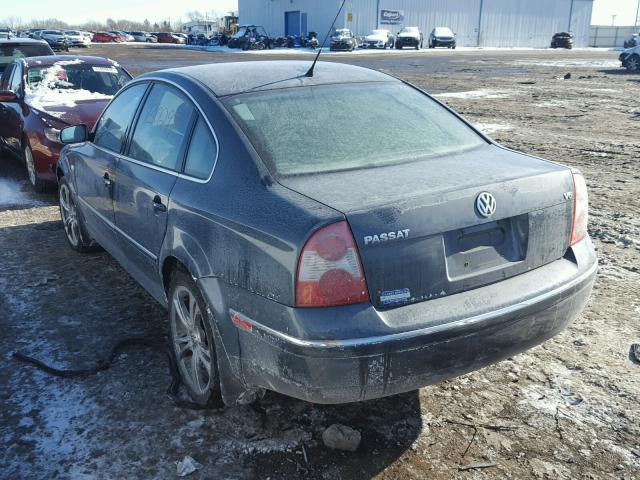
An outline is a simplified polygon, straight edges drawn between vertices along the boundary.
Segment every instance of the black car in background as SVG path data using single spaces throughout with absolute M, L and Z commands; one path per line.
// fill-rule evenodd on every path
M 457 45 L 457 40 L 456 35 L 450 28 L 446 27 L 436 27 L 430 32 L 428 48 L 445 47 L 455 49 Z
M 418 27 L 404 27 L 398 34 L 396 37 L 396 41 L 395 43 L 396 49 L 401 49 L 405 47 L 412 47 L 417 50 L 423 48 L 423 35 Z
M 572 49 L 573 45 L 573 34 L 566 32 L 560 32 L 555 34 L 552 38 L 551 44 L 551 48 L 559 48 Z
M 4 71 L 5 67 L 14 60 L 19 58 L 39 56 L 54 55 L 53 51 L 47 42 L 38 40 L 19 38 L 13 38 L 15 39 L 0 40 L 0 75 Z
M 330 51 L 352 51 L 358 47 L 358 42 L 356 38 L 353 34 L 349 29 L 336 29 L 331 37 L 330 46 Z

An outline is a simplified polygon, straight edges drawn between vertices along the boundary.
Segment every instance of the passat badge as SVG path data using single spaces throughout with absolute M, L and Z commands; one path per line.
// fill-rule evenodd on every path
M 409 237 L 410 229 L 401 230 L 386 232 L 374 235 L 369 235 L 364 237 L 364 245 L 371 245 L 390 241 L 401 240 L 405 239 Z
M 476 209 L 480 215 L 486 218 L 491 217 L 495 213 L 497 206 L 496 201 L 492 194 L 487 192 L 483 192 L 478 195 L 476 202 Z

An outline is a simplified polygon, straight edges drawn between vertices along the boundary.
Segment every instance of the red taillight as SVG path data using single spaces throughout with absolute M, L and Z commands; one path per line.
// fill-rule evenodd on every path
M 314 233 L 304 246 L 299 258 L 296 287 L 296 307 L 325 307 L 360 303 L 369 301 L 368 291 L 357 247 L 350 229 L 346 221 L 341 221 L 325 227 Z
M 588 212 L 588 195 L 586 183 L 582 174 L 578 171 L 573 171 L 574 193 L 574 200 L 573 217 L 570 246 L 572 246 L 584 239 L 587 234 Z

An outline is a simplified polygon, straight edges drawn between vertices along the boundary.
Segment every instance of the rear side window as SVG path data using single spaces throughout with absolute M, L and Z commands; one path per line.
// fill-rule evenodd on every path
M 131 141 L 128 156 L 132 158 L 164 168 L 175 170 L 180 168 L 186 138 L 191 124 L 194 108 L 186 98 L 173 88 L 162 84 L 156 84 L 147 98 L 138 119 Z
M 53 52 L 47 44 L 36 44 L 21 45 L 19 44 L 4 44 L 0 45 L 0 70 L 4 70 L 5 67 L 14 60 L 27 57 L 40 56 L 53 55 Z
M 186 159 L 184 171 L 185 174 L 201 179 L 207 179 L 213 168 L 217 153 L 217 144 L 212 134 L 205 121 L 200 117 L 197 122 L 194 131 L 189 147 Z
M 117 153 L 121 151 L 122 144 L 128 127 L 132 119 L 136 109 L 147 87 L 147 84 L 139 84 L 127 89 L 115 98 L 107 108 L 97 124 L 94 141 L 95 144 Z

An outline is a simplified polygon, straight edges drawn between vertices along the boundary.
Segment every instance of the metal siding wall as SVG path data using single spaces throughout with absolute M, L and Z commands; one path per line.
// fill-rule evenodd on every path
M 569 13 L 571 4 L 571 0 L 538 0 L 534 2 L 515 2 L 511 0 L 485 0 L 481 41 L 481 46 L 510 47 L 545 47 L 549 46 L 553 34 L 568 29 Z
M 450 27 L 458 36 L 458 45 L 463 46 L 475 46 L 477 42 L 477 32 L 480 4 L 480 0 L 380 0 L 380 9 L 403 10 L 405 15 L 405 26 L 419 26 L 426 39 L 433 28 L 438 27 Z M 399 26 L 393 26 L 392 30 L 395 34 L 400 30 Z
M 484 0 L 480 46 L 505 47 L 548 47 L 553 34 L 568 29 L 571 0 Z M 380 0 L 380 9 L 404 10 L 406 26 L 419 26 L 426 37 L 435 26 L 447 26 L 457 32 L 460 46 L 477 46 L 478 36 L 477 31 L 481 0 Z M 240 22 L 260 24 L 273 36 L 284 35 L 284 12 L 297 10 L 308 13 L 308 30 L 319 32 L 319 41 L 323 38 L 340 4 L 341 0 L 239 0 Z M 349 28 L 357 35 L 364 35 L 377 26 L 376 0 L 347 0 L 344 9 L 335 26 Z M 576 47 L 587 46 L 593 0 L 574 0 L 573 12 L 571 25 L 575 35 Z M 389 29 L 396 34 L 400 25 L 380 26 Z M 353 22 L 347 22 L 347 12 L 353 12 Z
M 591 19 L 592 21 L 593 2 L 589 0 L 575 0 L 574 4 L 572 20 L 572 30 L 574 34 L 574 46 L 580 48 L 584 48 L 589 46 Z

